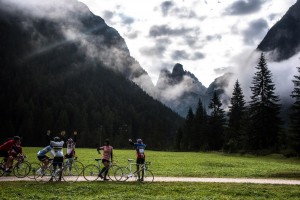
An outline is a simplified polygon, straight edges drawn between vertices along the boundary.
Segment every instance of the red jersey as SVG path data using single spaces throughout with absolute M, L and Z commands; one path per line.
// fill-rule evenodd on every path
M 10 140 L 6 142 L 0 146 L 0 150 L 3 151 L 8 151 L 13 147 L 11 146 L 15 145 L 15 141 L 14 140 Z

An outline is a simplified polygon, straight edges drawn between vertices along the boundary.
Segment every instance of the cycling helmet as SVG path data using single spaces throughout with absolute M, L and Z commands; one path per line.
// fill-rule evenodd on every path
M 56 142 L 60 141 L 60 138 L 58 137 L 54 137 L 54 141 Z
M 137 139 L 137 143 L 142 143 L 142 139 Z

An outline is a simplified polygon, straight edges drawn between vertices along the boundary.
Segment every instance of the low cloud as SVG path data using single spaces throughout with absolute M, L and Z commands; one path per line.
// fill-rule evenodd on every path
M 149 36 L 152 37 L 168 36 L 183 36 L 194 30 L 191 28 L 187 28 L 183 27 L 179 28 L 172 28 L 167 25 L 162 25 L 158 26 L 156 25 L 151 27 L 149 32 Z
M 163 16 L 167 16 L 170 10 L 175 4 L 171 1 L 163 1 L 165 2 L 161 3 L 160 8 L 163 15 Z
M 267 1 L 265 0 L 238 0 L 232 4 L 225 10 L 225 14 L 228 15 L 245 15 L 254 13 L 259 11 L 264 3 Z
M 245 44 L 253 45 L 258 38 L 260 41 L 267 32 L 268 30 L 268 24 L 266 20 L 262 19 L 257 19 L 259 20 L 252 21 L 247 29 L 243 31 L 244 36 L 244 40 Z

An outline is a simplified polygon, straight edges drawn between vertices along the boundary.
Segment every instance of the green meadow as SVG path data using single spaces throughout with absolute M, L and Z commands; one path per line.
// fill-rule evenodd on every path
M 34 181 L 4 182 L 0 182 L 0 200 L 23 199 L 82 199 L 146 199 L 206 199 L 204 200 L 216 199 L 300 199 L 300 185 L 294 185 L 245 184 L 229 183 L 207 183 L 157 182 L 149 184 L 136 182 L 105 182 L 101 181 L 91 182 L 83 182 L 69 183 L 65 182 L 43 183 L 38 183 Z M 153 172 L 155 176 L 176 176 L 199 177 L 234 177 L 267 178 L 300 179 L 300 160 L 293 158 L 286 158 L 280 155 L 259 156 L 245 155 L 231 155 L 215 152 L 211 153 L 189 152 L 165 152 L 148 150 L 146 153 L 146 159 L 152 162 L 150 168 Z M 78 148 L 76 151 L 78 158 L 84 165 L 95 163 L 94 159 L 101 157 L 95 149 Z M 128 158 L 135 158 L 135 150 L 114 150 L 114 160 L 118 165 L 125 166 Z M 27 156 L 28 162 L 36 162 L 36 152 L 42 148 L 30 147 L 25 147 L 24 150 Z
M 236 155 L 219 153 L 215 152 L 211 153 L 193 152 L 174 152 L 152 151 L 148 150 L 146 153 L 146 160 L 151 161 L 150 169 L 154 174 L 156 176 L 170 176 L 199 177 L 236 177 L 259 178 L 273 178 L 300 179 L 300 159 L 290 158 L 286 158 L 281 155 L 258 156 L 246 155 Z M 77 159 L 85 165 L 95 163 L 94 159 L 102 156 L 97 153 L 96 149 L 78 148 L 76 149 Z M 114 162 L 121 166 L 126 166 L 129 158 L 135 159 L 135 150 L 114 150 L 113 153 Z M 25 150 L 29 162 L 37 161 L 36 154 L 40 148 L 32 147 L 28 147 L 23 149 Z

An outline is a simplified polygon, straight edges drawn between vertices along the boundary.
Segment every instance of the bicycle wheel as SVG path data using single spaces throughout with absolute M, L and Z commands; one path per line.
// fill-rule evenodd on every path
M 116 180 L 119 181 L 124 181 L 128 180 L 128 178 L 132 177 L 132 173 L 130 171 L 127 167 L 119 167 L 115 170 L 115 174 L 114 175 Z
M 81 162 L 77 161 L 72 161 L 74 162 L 69 162 L 64 166 L 63 173 L 63 179 L 68 182 L 76 182 L 81 174 L 82 174 L 84 169 L 84 165 Z
M 148 183 L 150 183 L 154 181 L 154 177 L 153 173 L 149 170 L 145 169 L 144 173 L 144 177 L 143 182 Z
M 98 179 L 99 178 L 98 176 L 100 172 L 100 168 L 99 170 L 98 166 L 91 164 L 89 165 L 87 165 L 84 169 L 83 173 L 84 177 L 87 181 L 94 181 Z
M 54 175 L 53 177 L 52 175 L 52 171 L 54 171 L 49 168 L 45 169 L 45 170 L 40 167 L 40 168 L 35 171 L 34 176 L 35 180 L 38 182 L 47 182 L 54 179 L 56 180 Z
M 31 163 L 30 166 L 30 171 L 28 175 L 26 176 L 29 177 L 27 178 L 34 179 L 35 172 L 39 169 L 41 168 L 41 163 L 33 162 L 35 163 Z
M 108 178 L 113 181 L 117 180 L 117 178 L 115 176 L 117 169 L 119 169 L 121 167 L 114 165 L 110 167 L 108 173 Z M 119 172 L 120 173 L 121 173 L 120 170 L 118 170 Z
M 0 163 L 0 176 L 1 178 L 4 174 L 5 170 L 4 162 L 4 159 L 2 159 L 2 161 Z
M 30 170 L 30 166 L 29 162 L 25 161 L 23 162 L 17 163 L 13 168 L 13 172 L 15 176 L 19 178 L 23 178 L 27 176 L 29 174 Z

